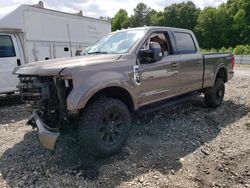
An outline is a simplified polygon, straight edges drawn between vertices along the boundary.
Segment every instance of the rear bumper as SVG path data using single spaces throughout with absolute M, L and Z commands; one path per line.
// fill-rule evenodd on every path
M 49 150 L 55 150 L 55 148 L 56 142 L 60 134 L 58 130 L 59 129 L 53 129 L 48 127 L 41 119 L 36 112 L 32 114 L 31 119 L 35 124 L 38 130 L 38 135 L 41 145 L 45 148 Z
M 234 71 L 230 71 L 232 72 L 229 72 L 228 76 L 228 80 L 231 80 L 232 79 L 234 75 Z

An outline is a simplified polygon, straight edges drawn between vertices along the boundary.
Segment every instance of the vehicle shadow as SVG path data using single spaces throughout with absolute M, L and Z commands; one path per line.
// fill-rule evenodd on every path
M 73 129 L 63 132 L 57 146 L 57 150 L 53 153 L 48 152 L 41 148 L 37 140 L 35 132 L 30 132 L 26 133 L 23 140 L 4 152 L 1 157 L 0 162 L 0 170 L 3 179 L 7 182 L 10 187 L 42 186 L 63 187 L 63 186 L 74 187 L 79 185 L 83 185 L 95 187 L 115 187 L 133 179 L 152 170 L 158 171 L 164 174 L 172 173 L 178 171 L 182 166 L 180 159 L 197 150 L 199 147 L 212 140 L 220 133 L 221 129 L 242 118 L 250 109 L 243 104 L 237 104 L 231 101 L 225 101 L 222 106 L 216 109 L 204 108 L 203 102 L 201 97 L 197 97 L 185 103 L 161 110 L 151 114 L 143 116 L 137 116 L 133 118 L 133 124 L 130 137 L 126 146 L 118 153 L 106 159 L 97 159 L 88 155 L 81 149 L 77 143 L 77 131 Z M 212 148 L 207 148 L 208 152 Z
M 0 95 L 0 124 L 7 124 L 19 121 L 25 118 L 26 118 L 27 115 L 25 114 L 28 114 L 25 109 L 24 106 L 16 106 L 21 104 L 24 102 L 22 102 L 20 94 L 12 94 L 10 95 Z
M 1 94 L 0 95 L 0 107 L 6 106 L 10 106 L 20 104 L 22 104 L 21 97 L 22 96 L 18 93 L 14 94 L 7 95 Z

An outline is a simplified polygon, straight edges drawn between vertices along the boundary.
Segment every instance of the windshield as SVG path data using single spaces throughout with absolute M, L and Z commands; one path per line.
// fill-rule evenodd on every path
M 123 31 L 115 33 L 112 33 L 104 37 L 92 46 L 87 47 L 82 53 L 83 55 L 94 54 L 114 54 L 127 53 L 139 39 L 143 37 L 144 33 L 145 30 L 137 30 L 133 31 Z

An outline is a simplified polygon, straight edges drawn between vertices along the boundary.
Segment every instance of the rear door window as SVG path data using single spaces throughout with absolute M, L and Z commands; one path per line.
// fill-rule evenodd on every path
M 196 47 L 194 43 L 194 41 L 192 37 L 189 33 L 178 32 L 174 32 L 174 34 L 176 42 L 177 53 L 180 54 L 189 54 L 196 53 Z
M 0 58 L 3 57 L 14 57 L 16 56 L 14 47 L 11 37 L 7 35 L 0 35 Z

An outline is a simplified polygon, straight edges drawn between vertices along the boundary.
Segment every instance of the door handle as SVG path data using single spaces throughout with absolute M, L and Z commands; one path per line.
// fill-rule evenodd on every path
M 179 64 L 175 62 L 170 65 L 173 67 L 177 67 L 178 65 Z
M 17 59 L 17 66 L 21 66 L 21 60 L 19 59 Z

